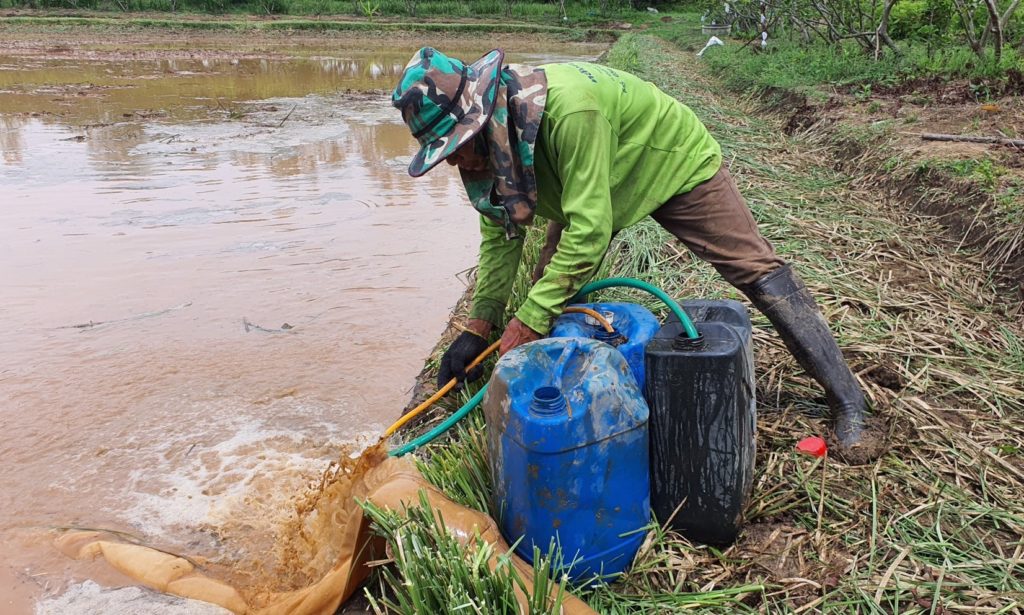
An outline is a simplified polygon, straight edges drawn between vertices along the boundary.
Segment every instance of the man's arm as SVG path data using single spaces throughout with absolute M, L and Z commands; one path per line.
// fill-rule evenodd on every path
M 486 322 L 493 326 L 502 326 L 504 313 L 511 291 L 523 249 L 523 238 L 508 240 L 505 231 L 502 227 L 484 216 L 480 216 L 481 241 L 475 289 L 469 319 Z M 491 330 L 481 331 L 482 323 L 473 323 L 477 326 L 470 326 L 485 338 Z
M 558 242 L 555 253 L 540 279 L 532 288 L 526 300 L 516 314 L 518 320 L 537 333 L 546 334 L 566 303 L 596 272 L 607 249 L 612 235 L 612 210 L 608 177 L 611 166 L 612 130 L 608 121 L 598 111 L 582 111 L 561 118 L 552 135 L 553 148 L 556 153 L 555 167 L 562 182 L 562 210 L 567 223 Z

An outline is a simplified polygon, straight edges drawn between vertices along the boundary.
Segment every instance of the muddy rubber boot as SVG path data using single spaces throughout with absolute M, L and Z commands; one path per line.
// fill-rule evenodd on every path
M 802 367 L 824 388 L 833 419 L 836 438 L 841 448 L 850 448 L 859 445 L 865 425 L 866 400 L 863 392 L 845 361 L 828 325 L 803 282 L 787 264 L 748 285 L 739 287 L 759 310 L 768 317 L 791 353 Z

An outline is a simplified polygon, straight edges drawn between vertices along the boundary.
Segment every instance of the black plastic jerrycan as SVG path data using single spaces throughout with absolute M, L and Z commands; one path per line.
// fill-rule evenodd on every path
M 663 523 L 671 517 L 670 526 L 692 540 L 709 544 L 725 544 L 733 541 L 739 532 L 743 511 L 751 493 L 755 453 L 756 415 L 751 323 L 745 307 L 740 302 L 729 300 L 691 300 L 680 302 L 701 335 L 698 340 L 690 340 L 675 317 L 671 316 L 647 346 L 645 354 L 646 383 L 645 392 L 649 407 L 651 506 L 658 521 Z

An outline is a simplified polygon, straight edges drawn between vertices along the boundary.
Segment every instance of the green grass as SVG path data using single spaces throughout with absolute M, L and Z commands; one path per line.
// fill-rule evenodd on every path
M 425 478 L 444 491 L 449 498 L 460 504 L 489 514 L 497 520 L 499 512 L 491 508 L 489 498 L 491 492 L 492 478 L 488 467 L 483 414 L 478 407 L 469 416 L 454 427 L 447 440 L 428 446 L 426 453 L 429 457 L 429 463 L 417 458 L 417 467 Z
M 546 572 L 559 561 L 556 549 L 552 545 L 546 553 L 534 548 L 533 576 L 539 583 L 529 588 L 506 554 L 497 552 L 492 544 L 476 535 L 464 546 L 448 531 L 440 514 L 435 512 L 425 495 L 421 493 L 419 505 L 399 512 L 379 508 L 368 502 L 362 504 L 376 531 L 387 537 L 394 566 L 381 569 L 380 580 L 390 591 L 382 598 L 366 593 L 375 612 L 401 613 L 409 615 L 459 613 L 482 613 L 497 615 L 519 615 L 520 609 L 516 594 L 517 589 L 526 595 L 529 603 L 529 615 L 560 614 L 564 592 L 560 589 L 553 591 Z
M 820 90 L 824 88 L 836 88 L 858 94 L 870 95 L 873 87 L 893 87 L 907 81 L 932 77 L 973 79 L 978 81 L 976 95 L 981 100 L 998 91 L 1009 69 L 1024 70 L 1024 59 L 1012 49 L 998 63 L 991 59 L 982 62 L 969 49 L 955 47 L 943 50 L 930 57 L 922 49 L 908 48 L 903 56 L 888 55 L 876 61 L 855 45 L 801 45 L 783 40 L 774 42 L 773 53 L 754 54 L 736 44 L 725 48 L 712 48 L 704 55 L 710 66 L 726 75 L 725 84 L 735 90 L 758 89 Z
M 728 39 L 727 45 L 708 49 L 703 59 L 729 88 L 737 92 L 794 91 L 825 97 L 832 88 L 853 93 L 870 95 L 873 87 L 891 87 L 910 80 L 933 78 L 963 78 L 972 80 L 978 100 L 998 95 L 1008 87 L 1008 73 L 1011 69 L 1024 70 L 1024 58 L 1015 49 L 1007 49 L 998 62 L 992 55 L 980 59 L 966 45 L 946 44 L 937 49 L 907 41 L 900 41 L 901 55 L 886 53 L 876 60 L 853 42 L 831 45 L 820 42 L 806 44 L 783 35 L 770 38 L 769 52 L 755 53 L 755 44 L 743 45 L 756 35 L 752 33 Z M 673 22 L 658 25 L 651 32 L 671 41 L 685 51 L 698 51 L 703 47 L 708 37 L 700 33 L 699 16 L 694 13 L 673 14 Z
M 995 201 L 997 209 L 997 216 L 1001 222 L 1010 228 L 1024 228 L 1024 182 L 1019 179 L 1014 179 L 999 188 L 995 196 Z
M 958 160 L 947 160 L 935 161 L 935 165 L 956 177 L 972 179 L 988 189 L 993 190 L 997 187 L 1000 177 L 1006 173 L 1006 169 L 1002 167 L 988 158 L 974 158 Z

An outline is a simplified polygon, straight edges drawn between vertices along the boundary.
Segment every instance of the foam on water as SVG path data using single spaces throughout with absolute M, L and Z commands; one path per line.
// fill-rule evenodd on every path
M 230 615 L 229 611 L 218 606 L 204 602 L 189 600 L 154 592 L 138 587 L 132 587 L 110 590 L 104 589 L 91 580 L 73 585 L 61 595 L 40 600 L 36 606 L 34 615 Z
M 192 434 L 185 438 L 173 438 L 152 452 L 151 462 L 131 470 L 116 515 L 150 535 L 172 535 L 186 528 L 221 528 L 243 525 L 257 531 L 269 531 L 292 511 L 287 501 L 317 479 L 343 446 L 352 446 L 353 439 L 362 447 L 375 440 L 380 425 L 367 425 L 364 433 L 353 435 L 352 431 L 326 422 L 290 429 L 273 424 L 266 418 L 241 414 L 215 429 L 217 434 Z M 183 459 L 176 453 L 184 449 L 190 451 Z

